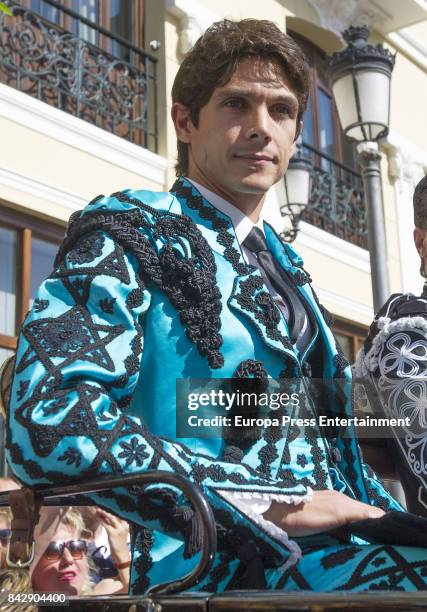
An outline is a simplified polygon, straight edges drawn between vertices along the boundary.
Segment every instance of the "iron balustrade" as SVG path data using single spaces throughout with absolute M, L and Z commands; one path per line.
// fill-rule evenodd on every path
M 155 152 L 158 150 L 157 83 L 157 59 L 126 40 L 53 0 L 39 0 L 40 13 L 33 11 L 10 0 L 5 0 L 14 15 L 9 17 L 0 11 L 0 81 L 64 111 Z
M 367 235 L 367 215 L 361 175 L 308 144 L 304 142 L 302 146 L 304 154 L 310 158 L 313 164 L 311 192 L 309 204 L 302 214 L 301 219 L 338 237 L 363 248 L 368 250 Z

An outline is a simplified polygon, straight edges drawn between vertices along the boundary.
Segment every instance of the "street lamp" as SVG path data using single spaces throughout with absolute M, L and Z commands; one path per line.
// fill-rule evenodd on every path
M 395 57 L 380 44 L 372 45 L 367 42 L 369 31 L 366 26 L 349 27 L 342 35 L 348 46 L 330 57 L 329 62 L 333 93 L 342 129 L 347 140 L 359 143 L 357 148 L 367 206 L 368 235 L 374 308 L 376 312 L 389 296 L 388 271 L 380 160 L 377 141 L 388 135 L 390 107 L 390 83 Z
M 285 202 L 280 208 L 281 216 L 290 218 L 291 226 L 290 230 L 285 229 L 281 234 L 281 238 L 287 242 L 292 242 L 296 237 L 299 230 L 299 224 L 302 214 L 309 203 L 310 199 L 313 165 L 310 158 L 303 153 L 303 147 L 298 145 L 295 153 L 289 162 L 288 168 L 284 176 L 285 196 Z

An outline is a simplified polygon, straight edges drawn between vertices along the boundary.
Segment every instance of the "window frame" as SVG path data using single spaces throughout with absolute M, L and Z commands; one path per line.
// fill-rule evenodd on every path
M 299 33 L 289 30 L 288 33 L 301 47 L 307 58 L 309 66 L 309 95 L 312 101 L 312 113 L 313 131 L 314 140 L 313 144 L 314 148 L 322 154 L 320 143 L 319 107 L 318 88 L 322 90 L 331 100 L 332 104 L 332 115 L 334 150 L 334 155 L 330 156 L 336 161 L 354 171 L 357 172 L 357 165 L 355 156 L 353 154 L 353 163 L 350 165 L 344 160 L 343 155 L 342 143 L 343 135 L 335 102 L 331 86 L 326 87 L 321 78 L 319 77 L 316 65 L 313 59 L 315 53 L 324 60 L 327 54 L 319 47 Z
M 355 362 L 357 354 L 368 334 L 369 327 L 338 317 L 333 317 L 332 329 L 335 335 L 339 334 L 350 338 L 352 343 L 352 358 L 349 360 L 351 364 Z
M 66 226 L 65 222 L 45 220 L 23 213 L 16 209 L 10 208 L 4 200 L 0 199 L 0 226 L 17 232 L 16 252 L 16 300 L 15 323 L 15 336 L 0 333 L 0 348 L 11 350 L 16 350 L 18 337 L 18 331 L 24 320 L 29 309 L 31 273 L 31 243 L 33 234 L 42 240 L 59 245 L 64 237 Z

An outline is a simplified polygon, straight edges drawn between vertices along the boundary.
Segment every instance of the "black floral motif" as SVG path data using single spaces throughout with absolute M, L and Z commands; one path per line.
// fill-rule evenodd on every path
M 101 256 L 105 241 L 104 236 L 99 233 L 95 233 L 77 242 L 75 246 L 68 254 L 68 258 L 71 263 L 80 265 L 91 262 L 95 259 Z
M 301 466 L 303 468 L 307 465 L 308 461 L 305 455 L 303 454 L 298 454 L 297 457 L 297 461 L 296 459 L 297 464 Z
M 80 452 L 74 447 L 68 447 L 64 454 L 57 459 L 60 461 L 66 461 L 66 464 L 68 465 L 75 464 L 78 468 L 80 464 L 82 457 Z
M 107 297 L 99 300 L 99 305 L 101 309 L 104 313 L 111 314 L 113 314 L 114 310 L 114 305 L 116 301 L 116 298 L 107 298 Z
M 135 288 L 130 292 L 127 298 L 126 303 L 128 308 L 130 309 L 134 309 L 142 305 L 144 298 L 144 292 L 143 288 Z
M 136 436 L 132 437 L 130 442 L 121 442 L 120 445 L 124 450 L 118 454 L 118 457 L 126 459 L 125 467 L 129 466 L 135 461 L 137 466 L 140 467 L 143 465 L 145 459 L 149 457 L 149 454 L 145 452 L 146 445 L 141 442 Z
M 41 312 L 46 309 L 49 305 L 49 300 L 44 300 L 37 298 L 34 301 L 33 307 L 34 311 L 38 313 Z

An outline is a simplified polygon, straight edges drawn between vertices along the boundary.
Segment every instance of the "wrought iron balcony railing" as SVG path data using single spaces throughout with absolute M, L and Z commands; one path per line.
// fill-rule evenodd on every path
M 53 0 L 39 0 L 40 13 L 35 12 L 11 0 L 5 0 L 14 15 L 9 17 L 0 11 L 0 81 L 58 108 L 150 150 L 157 152 L 157 92 L 156 59 L 136 46 Z
M 301 219 L 334 235 L 363 248 L 368 250 L 366 207 L 361 176 L 353 170 L 314 148 L 310 144 L 303 143 L 303 150 L 311 159 L 314 167 L 311 192 L 310 203 L 303 213 Z

